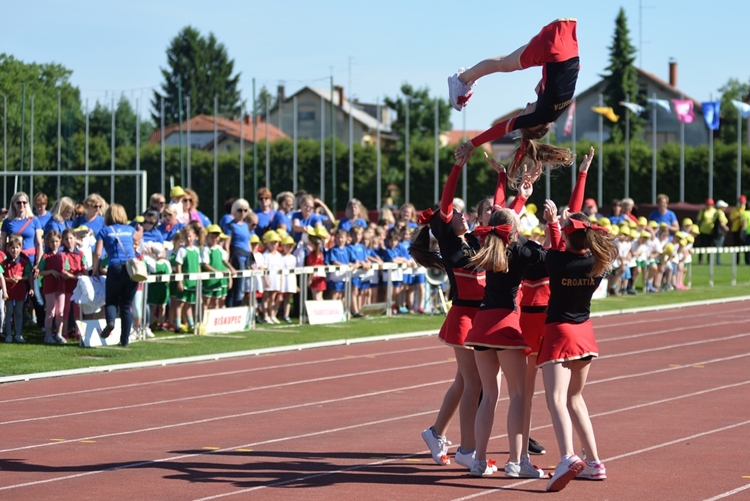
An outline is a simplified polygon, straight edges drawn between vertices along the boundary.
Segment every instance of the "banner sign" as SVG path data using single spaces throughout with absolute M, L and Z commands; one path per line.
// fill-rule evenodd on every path
M 212 309 L 206 310 L 204 324 L 201 330 L 201 334 L 223 333 L 243 331 L 249 329 L 250 317 L 250 307 L 230 307 L 232 308 Z
M 320 301 L 306 301 L 305 305 L 308 318 L 311 325 L 345 322 L 345 318 L 343 304 L 340 300 L 322 300 Z

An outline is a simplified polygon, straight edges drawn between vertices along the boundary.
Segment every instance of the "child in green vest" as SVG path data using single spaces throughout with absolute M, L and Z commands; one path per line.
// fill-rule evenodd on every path
M 182 231 L 185 245 L 178 250 L 175 260 L 176 265 L 175 272 L 186 274 L 201 272 L 201 262 L 200 249 L 204 241 L 203 229 L 192 224 L 188 224 Z M 175 326 L 177 331 L 186 332 L 193 331 L 195 326 L 194 317 L 194 306 L 196 302 L 196 280 L 185 277 L 177 283 L 177 297 L 179 301 L 177 313 L 175 317 Z M 188 326 L 182 326 L 182 318 L 183 314 Z
M 206 227 L 206 244 L 202 250 L 202 270 L 208 272 L 224 272 L 229 271 L 234 273 L 234 268 L 230 265 L 228 254 L 221 244 L 223 233 L 219 225 L 213 224 Z M 232 280 L 230 276 L 227 278 L 214 278 L 202 281 L 202 292 L 204 309 L 215 309 L 224 307 L 224 300 L 228 291 L 232 286 Z

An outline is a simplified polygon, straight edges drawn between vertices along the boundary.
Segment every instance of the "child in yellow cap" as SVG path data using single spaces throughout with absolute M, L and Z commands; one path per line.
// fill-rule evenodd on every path
M 293 295 L 298 293 L 297 276 L 292 272 L 298 265 L 298 261 L 297 257 L 294 253 L 297 245 L 292 236 L 286 235 L 281 240 L 283 268 L 291 273 L 281 276 L 281 285 L 279 293 L 281 300 L 281 304 L 280 309 L 283 321 L 287 323 L 291 323 L 290 314 L 290 301 Z
M 229 262 L 229 255 L 222 245 L 222 236 L 225 236 L 222 231 L 219 225 L 213 224 L 206 227 L 206 244 L 202 250 L 202 270 L 208 272 L 223 273 L 228 272 L 233 273 L 235 271 Z M 223 278 L 214 278 L 202 281 L 202 291 L 204 310 L 209 309 L 216 309 L 224 307 L 226 297 L 229 289 L 232 289 L 233 281 L 231 277 L 227 275 Z
M 263 320 L 267 323 L 279 324 L 280 322 L 277 317 L 281 297 L 279 293 L 281 286 L 281 277 L 278 272 L 283 269 L 283 258 L 279 250 L 279 245 L 282 240 L 278 233 L 272 230 L 268 230 L 264 234 L 262 239 L 265 250 L 263 254 L 263 267 L 271 273 L 263 277 L 264 285 L 264 290 L 262 298 L 263 309 L 264 315 Z

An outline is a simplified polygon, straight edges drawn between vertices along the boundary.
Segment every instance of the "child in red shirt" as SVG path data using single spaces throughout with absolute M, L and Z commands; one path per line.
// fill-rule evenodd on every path
M 3 289 L 6 300 L 5 339 L 6 344 L 12 342 L 25 343 L 22 333 L 23 319 L 23 309 L 26 298 L 34 293 L 30 289 L 31 284 L 30 280 L 32 268 L 29 258 L 21 252 L 23 240 L 20 235 L 11 235 L 6 246 L 7 255 L 2 264 L 4 279 Z M 15 329 L 15 338 L 12 334 L 12 325 Z

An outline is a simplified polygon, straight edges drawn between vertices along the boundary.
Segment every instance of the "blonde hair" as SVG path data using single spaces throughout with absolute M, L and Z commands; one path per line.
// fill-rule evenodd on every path
M 93 207 L 98 204 L 102 205 L 98 210 L 98 215 L 104 215 L 109 207 L 104 198 L 97 193 L 91 193 L 88 197 L 84 199 L 83 204 L 86 207 Z
M 22 248 L 23 248 L 23 237 L 18 234 L 14 234 L 9 237 L 8 236 L 6 247 L 10 247 L 14 245 L 16 245 Z
M 193 190 L 189 188 L 185 188 L 184 190 L 186 195 L 191 199 L 191 202 L 192 210 L 198 211 L 199 203 L 200 202 L 198 194 Z
M 590 229 L 586 230 L 579 230 L 571 232 L 567 237 L 567 246 L 569 250 L 578 251 L 589 250 L 593 255 L 595 262 L 588 276 L 593 277 L 603 275 L 618 256 L 619 253 L 618 248 L 611 234 L 607 232 Z M 582 213 L 575 213 L 570 215 L 570 219 L 575 219 L 580 221 L 589 222 L 588 217 Z
M 539 130 L 528 129 L 520 129 L 522 137 L 521 144 L 514 150 L 507 174 L 508 186 L 514 189 L 521 185 L 523 181 L 523 175 L 522 166 L 525 164 L 534 166 L 538 166 L 542 164 L 549 164 L 551 170 L 561 166 L 571 165 L 575 159 L 575 155 L 567 148 L 563 148 L 539 142 L 534 140 L 543 138 L 549 130 L 549 123 L 548 126 Z
M 104 217 L 105 221 L 105 225 L 108 226 L 115 224 L 127 224 L 128 220 L 127 213 L 122 205 L 114 203 L 108 207 Z
M 31 206 L 31 201 L 27 194 L 21 191 L 13 195 L 10 202 L 10 206 L 8 210 L 8 214 L 7 218 L 10 220 L 21 218 L 27 219 L 33 217 L 34 217 Z M 16 203 L 18 199 L 24 197 L 25 197 L 27 201 L 26 207 L 20 211 L 16 208 Z
M 509 255 L 508 247 L 501 237 L 494 232 L 490 232 L 486 237 L 481 249 L 476 255 L 469 259 L 469 264 L 475 267 L 480 267 L 486 270 L 506 273 L 508 270 L 510 254 Z M 489 220 L 488 225 L 493 226 L 509 225 L 512 227 L 510 241 L 514 241 L 517 230 L 517 220 L 513 212 L 508 209 L 501 209 L 492 213 Z
M 66 210 L 70 211 L 71 215 L 73 214 L 75 208 L 75 204 L 71 198 L 67 197 L 62 197 L 57 200 L 53 206 L 50 211 L 53 220 L 57 222 L 64 222 L 62 215 Z

